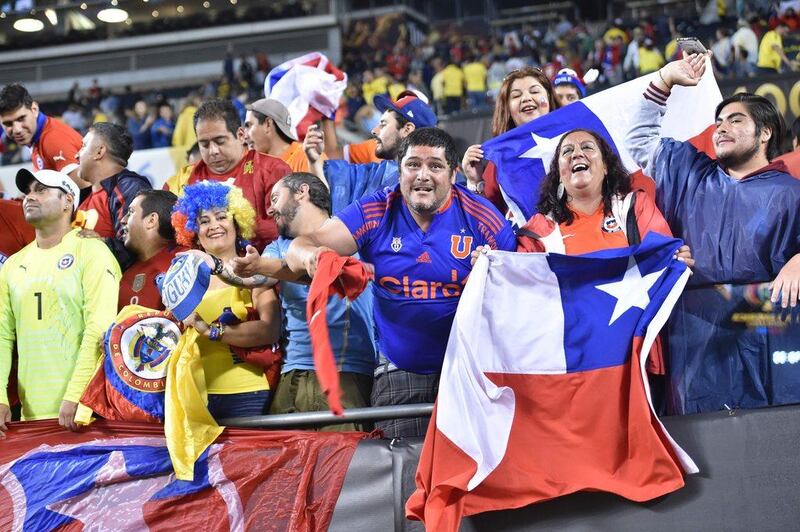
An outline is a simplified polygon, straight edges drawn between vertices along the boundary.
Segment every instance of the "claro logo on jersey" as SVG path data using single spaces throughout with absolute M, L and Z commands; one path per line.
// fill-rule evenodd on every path
M 451 282 L 430 281 L 420 280 L 412 280 L 407 276 L 403 276 L 399 278 L 391 276 L 384 276 L 378 279 L 378 284 L 393 294 L 403 295 L 408 298 L 415 299 L 430 299 L 460 297 L 465 282 L 467 282 L 467 277 L 459 282 L 457 270 L 451 270 Z

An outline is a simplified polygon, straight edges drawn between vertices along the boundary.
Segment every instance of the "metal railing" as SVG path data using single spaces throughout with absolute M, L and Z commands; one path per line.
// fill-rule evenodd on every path
M 342 416 L 337 416 L 328 411 L 281 414 L 223 419 L 218 422 L 222 426 L 244 428 L 292 429 L 327 425 L 419 417 L 430 416 L 433 410 L 433 404 L 420 403 L 414 404 L 391 406 L 356 408 L 345 410 Z

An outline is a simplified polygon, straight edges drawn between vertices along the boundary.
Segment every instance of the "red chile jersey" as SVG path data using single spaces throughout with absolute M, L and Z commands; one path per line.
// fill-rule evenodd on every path
M 362 259 L 375 266 L 374 296 L 374 314 L 381 352 L 401 369 L 418 373 L 434 373 L 440 371 L 458 301 L 471 269 L 471 253 L 477 246 L 488 245 L 493 249 L 516 250 L 515 237 L 510 225 L 489 201 L 473 194 L 460 185 L 453 185 L 450 197 L 435 215 L 427 232 L 423 232 L 413 218 L 400 192 L 399 185 L 364 197 L 339 212 L 337 216 L 342 220 L 356 240 Z
M 47 116 L 40 112 L 37 121 L 37 130 L 33 137 L 31 145 L 32 150 L 31 157 L 34 170 L 49 169 L 63 172 L 68 174 L 78 167 L 77 155 L 81 148 L 83 140 L 81 135 L 69 126 L 58 120 Z
M 127 305 L 138 305 L 156 310 L 161 310 L 165 308 L 162 302 L 159 286 L 161 280 L 171 264 L 172 260 L 177 253 L 187 249 L 180 246 L 166 246 L 154 256 L 143 262 L 137 261 L 123 273 L 120 283 L 118 310 Z

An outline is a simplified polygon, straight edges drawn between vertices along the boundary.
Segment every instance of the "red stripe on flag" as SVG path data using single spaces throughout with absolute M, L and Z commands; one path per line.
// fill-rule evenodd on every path
M 512 387 L 516 396 L 515 414 L 505 456 L 496 469 L 470 493 L 464 491 L 477 465 L 437 430 L 429 429 L 417 471 L 417 490 L 408 501 L 406 511 L 410 518 L 424 519 L 427 530 L 456 531 L 462 515 L 471 515 L 488 511 L 516 508 L 583 490 L 596 490 L 614 493 L 635 501 L 649 500 L 673 491 L 684 485 L 682 470 L 647 402 L 637 356 L 624 365 L 583 372 L 553 375 L 486 374 L 496 385 Z M 634 339 L 634 351 L 641 349 L 641 339 Z

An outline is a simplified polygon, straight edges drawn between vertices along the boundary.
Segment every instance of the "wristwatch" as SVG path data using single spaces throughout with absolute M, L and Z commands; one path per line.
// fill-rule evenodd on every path
M 468 190 L 481 195 L 484 193 L 485 184 L 486 183 L 482 180 L 476 183 L 468 180 L 467 185 Z

